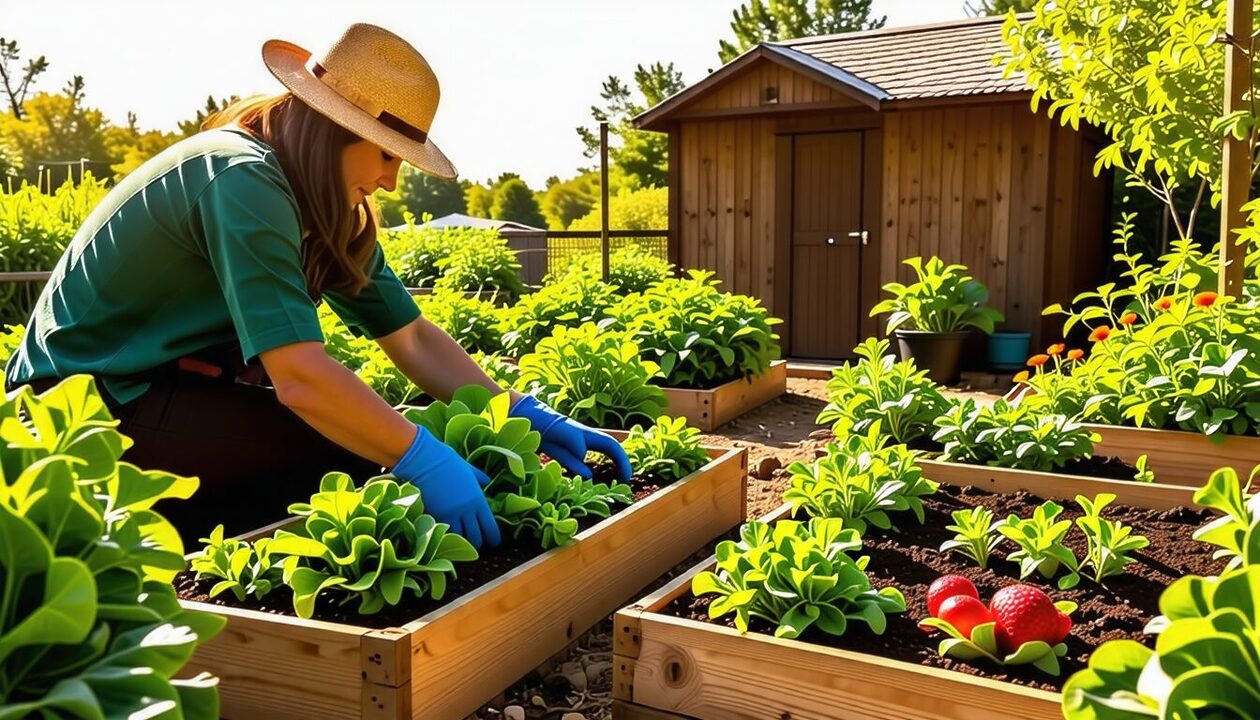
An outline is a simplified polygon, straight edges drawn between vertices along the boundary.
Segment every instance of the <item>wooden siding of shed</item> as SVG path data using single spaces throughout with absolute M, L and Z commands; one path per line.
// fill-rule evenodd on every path
M 710 116 L 729 113 L 764 111 L 785 112 L 792 106 L 816 106 L 820 104 L 859 107 L 859 103 L 834 89 L 774 62 L 763 60 L 752 65 L 729 80 L 681 108 L 673 115 L 678 118 Z M 777 90 L 777 102 L 769 105 L 763 103 L 767 87 Z

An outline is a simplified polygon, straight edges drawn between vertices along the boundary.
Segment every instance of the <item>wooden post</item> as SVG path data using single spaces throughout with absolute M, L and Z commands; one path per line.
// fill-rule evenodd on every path
M 601 210 L 601 237 L 602 277 L 605 282 L 609 281 L 610 269 L 609 214 L 608 167 L 608 122 L 603 120 L 600 124 L 600 154 L 601 198 L 600 202 Z
M 1220 251 L 1221 269 L 1219 287 L 1220 294 L 1241 297 L 1247 248 L 1236 233 L 1246 222 L 1241 208 L 1248 201 L 1252 162 L 1247 139 L 1239 140 L 1229 133 L 1223 141 L 1222 170 L 1223 174 L 1220 237 Z M 1228 45 L 1224 81 L 1225 88 L 1224 111 L 1226 115 L 1247 108 L 1244 97 L 1250 86 L 1251 75 L 1249 54 L 1252 44 L 1253 19 L 1254 13 L 1252 0 L 1228 0 L 1226 39 Z

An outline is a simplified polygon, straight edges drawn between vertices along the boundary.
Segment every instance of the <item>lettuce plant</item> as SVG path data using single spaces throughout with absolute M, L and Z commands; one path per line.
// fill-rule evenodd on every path
M 532 472 L 520 487 L 491 496 L 490 506 L 497 519 L 511 529 L 515 538 L 527 533 L 538 540 L 544 549 L 568 545 L 580 530 L 579 519 L 586 517 L 608 518 L 613 503 L 628 504 L 634 501 L 630 486 L 620 483 L 606 484 L 564 475 L 558 463 L 552 461 L 538 471 Z
M 0 332 L 0 369 L 5 367 L 10 357 L 16 352 L 22 341 L 25 333 L 25 329 L 23 325 L 6 325 Z
M 894 586 L 875 590 L 865 572 L 869 557 L 854 558 L 849 554 L 861 549 L 861 535 L 838 518 L 815 518 L 806 523 L 780 519 L 773 526 L 754 521 L 742 525 L 739 542 L 727 540 L 717 545 L 717 572 L 703 571 L 692 580 L 692 591 L 695 595 L 716 594 L 708 610 L 712 619 L 734 612 L 737 629 L 746 633 L 751 617 L 758 617 L 775 627 L 775 637 L 796 638 L 812 626 L 830 635 L 844 635 L 851 621 L 865 623 L 874 634 L 883 634 L 887 625 L 886 615 L 906 611 L 905 597 Z
M 519 359 L 521 374 L 517 389 L 533 394 L 558 411 L 584 424 L 602 428 L 625 429 L 637 423 L 651 424 L 664 410 L 667 403 L 663 391 L 649 382 L 659 375 L 659 368 L 655 363 L 642 359 L 640 349 L 628 335 L 593 323 L 589 323 L 578 328 L 557 327 L 551 335 L 540 342 L 535 351 Z
M 465 231 L 468 241 L 456 243 L 445 256 L 437 259 L 435 263 L 440 275 L 434 283 L 435 288 L 474 292 L 490 290 L 507 300 L 520 296 L 525 289 L 520 277 L 520 265 L 513 250 L 508 247 L 506 239 L 495 230 L 480 230 L 471 232 Z
M 189 679 L 176 678 L 199 644 L 219 633 L 225 622 L 220 617 L 183 610 L 169 581 L 184 565 L 180 540 L 175 528 L 152 508 L 159 499 L 190 497 L 198 480 L 140 469 L 119 459 L 130 441 L 119 433 L 90 377 L 81 374 L 67 379 L 38 397 L 26 386 L 0 400 L 0 561 L 0 720 L 37 717 L 121 718 L 125 717 L 218 718 L 217 679 L 204 673 Z
M 204 548 L 189 564 L 197 580 L 214 577 L 219 579 L 207 594 L 212 598 L 229 591 L 241 602 L 251 595 L 259 600 L 282 583 L 282 567 L 271 554 L 271 538 L 263 537 L 252 543 L 234 538 L 224 538 L 224 525 L 217 525 L 208 538 L 203 538 Z
M 957 403 L 935 421 L 937 429 L 933 437 L 943 445 L 941 460 L 1046 472 L 1060 468 L 1069 461 L 1090 457 L 1099 438 L 1080 422 L 1062 415 L 1045 414 L 1043 404 L 1034 396 L 1012 403 L 1000 398 L 990 406 L 979 405 L 969 397 Z
M 1260 522 L 1260 495 L 1245 497 L 1236 472 L 1233 468 L 1225 467 L 1213 472 L 1205 485 L 1197 490 L 1193 498 L 1195 503 L 1218 511 L 1223 515 L 1194 532 L 1194 539 L 1220 548 L 1213 554 L 1216 559 L 1229 558 L 1225 570 L 1232 570 L 1243 564 L 1260 564 L 1260 535 L 1256 535 L 1253 542 L 1252 528 Z M 1255 469 L 1247 484 L 1249 490 L 1256 473 Z
M 803 508 L 809 516 L 842 518 L 847 526 L 864 533 L 868 523 L 882 529 L 894 528 L 890 513 L 910 511 L 921 524 L 924 520 L 923 498 L 936 492 L 938 484 L 924 477 L 917 461 L 920 454 L 901 445 L 890 445 L 878 422 L 864 435 L 850 435 L 841 442 L 829 444 L 826 455 L 809 464 L 798 461 L 788 467 L 792 486 L 784 493 L 784 500 L 792 505 L 793 512 Z
M 853 350 L 859 361 L 836 367 L 826 386 L 829 402 L 818 415 L 817 423 L 824 424 L 830 423 L 837 438 L 850 433 L 864 434 L 877 422 L 895 443 L 910 443 L 932 433 L 934 420 L 946 410 L 948 404 L 935 384 L 927 376 L 927 371 L 918 370 L 913 360 L 899 361 L 889 352 L 889 342 L 883 339 L 869 338 Z
M 1062 543 L 1073 524 L 1071 520 L 1057 520 L 1064 507 L 1051 500 L 1045 502 L 1035 510 L 1032 518 L 1022 519 L 1012 513 L 996 530 L 1018 546 L 1018 550 L 1009 554 L 1007 559 L 1020 565 L 1020 580 L 1027 579 L 1035 572 L 1047 579 L 1053 579 L 1063 567 L 1071 572 L 1059 580 L 1058 587 L 1065 590 L 1079 583 L 1079 563 L 1073 551 Z
M 405 403 L 421 392 L 394 363 L 375 341 L 364 336 L 356 336 L 325 303 L 320 305 L 319 312 L 320 325 L 325 338 L 325 350 L 333 358 L 353 372 L 387 402 L 395 406 Z
M 988 291 L 984 284 L 966 274 L 967 267 L 955 264 L 946 265 L 940 258 L 933 257 L 925 262 L 919 256 L 902 261 L 914 270 L 918 281 L 909 285 L 894 282 L 883 285 L 883 290 L 893 296 L 878 303 L 870 312 L 871 317 L 885 313 L 889 314 L 885 333 L 890 335 L 899 328 L 909 325 L 909 329 L 939 333 L 955 333 L 974 327 L 986 333 L 993 333 L 995 324 L 1003 320 L 1003 315 L 997 310 L 987 307 Z
M 1075 523 L 1085 534 L 1087 541 L 1087 553 L 1081 564 L 1081 570 L 1092 568 L 1092 579 L 1099 584 L 1107 577 L 1123 573 L 1125 567 L 1133 561 L 1129 554 L 1150 544 L 1146 537 L 1132 534 L 1132 528 L 1114 520 L 1103 518 L 1102 511 L 1117 497 L 1110 493 L 1100 493 L 1092 500 L 1079 494 L 1075 499 L 1085 513 Z
M 289 512 L 302 519 L 292 530 L 278 530 L 268 548 L 270 554 L 283 557 L 283 582 L 292 589 L 294 613 L 303 618 L 312 617 L 319 594 L 340 596 L 339 605 L 357 599 L 359 614 L 372 614 L 401 601 L 405 590 L 417 598 L 426 595 L 436 599 L 444 596 L 448 576 L 455 576 L 455 562 L 476 560 L 478 552 L 461 536 L 447 532 L 448 527 L 425 513 L 418 488 L 386 476 L 371 479 L 359 489 L 345 473 L 328 473 L 321 481 L 320 490 L 308 502 L 289 505 Z
M 764 373 L 781 352 L 773 326 L 782 320 L 770 317 L 759 301 L 751 297 L 721 292 L 711 271 L 690 270 L 686 278 L 669 278 L 656 283 L 643 292 L 629 295 L 610 311 L 622 326 L 628 329 L 647 359 L 660 365 L 663 377 L 662 383 L 670 387 L 711 388 L 732 380 L 748 378 Z
M 709 455 L 702 446 L 700 429 L 687 426 L 686 418 L 661 415 L 654 425 L 645 430 L 639 424 L 632 427 L 627 438 L 621 443 L 637 476 L 655 478 L 666 483 L 672 483 L 694 472 L 709 462 Z
M 986 568 L 989 557 L 1001 542 L 1002 537 L 998 532 L 1004 521 L 995 519 L 993 512 L 986 508 L 978 506 L 964 510 L 957 510 L 952 513 L 953 523 L 946 528 L 956 533 L 953 538 L 944 542 L 940 547 L 941 552 L 953 551 L 975 560 L 981 569 Z
M 607 319 L 609 309 L 616 301 L 613 287 L 595 277 L 575 277 L 564 281 L 545 285 L 538 291 L 524 295 L 512 306 L 501 312 L 500 327 L 504 351 L 507 355 L 518 358 L 534 351 L 537 344 L 560 326 L 575 328 L 589 322 L 597 322 Z
M 518 365 L 498 353 L 473 353 L 470 355 L 488 377 L 502 387 L 510 388 L 516 385 L 519 380 L 520 372 Z
M 429 296 L 417 296 L 417 303 L 424 317 L 442 329 L 468 352 L 494 353 L 503 349 L 499 327 L 499 310 L 493 303 L 457 290 L 440 287 Z

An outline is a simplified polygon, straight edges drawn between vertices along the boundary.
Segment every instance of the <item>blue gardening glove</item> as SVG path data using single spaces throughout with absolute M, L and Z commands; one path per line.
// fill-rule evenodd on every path
M 439 521 L 449 525 L 451 531 L 464 537 L 479 551 L 482 546 L 495 547 L 500 543 L 500 531 L 482 489 L 490 483 L 490 478 L 464 460 L 451 448 L 431 434 L 426 428 L 417 426 L 417 434 L 411 445 L 393 469 L 392 474 L 399 479 L 414 484 L 420 491 L 425 511 Z
M 630 462 L 625 452 L 618 442 L 609 435 L 592 429 L 557 412 L 532 396 L 526 395 L 511 407 L 510 416 L 528 419 L 533 429 L 542 435 L 540 449 L 568 471 L 585 479 L 592 478 L 591 470 L 583 462 L 588 450 L 601 453 L 615 464 L 618 478 L 623 482 L 628 482 L 631 475 Z

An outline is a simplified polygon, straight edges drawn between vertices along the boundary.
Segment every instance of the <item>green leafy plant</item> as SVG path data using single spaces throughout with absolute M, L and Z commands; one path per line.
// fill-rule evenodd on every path
M 534 395 L 556 410 L 584 424 L 602 428 L 625 429 L 637 423 L 651 424 L 664 410 L 667 403 L 663 391 L 650 382 L 660 373 L 656 363 L 643 359 L 639 346 L 626 334 L 591 322 L 578 328 L 557 327 L 551 335 L 540 342 L 535 351 L 521 358 L 519 364 L 521 374 L 516 388 Z
M 661 382 L 669 387 L 710 388 L 732 380 L 752 377 L 764 373 L 781 352 L 772 326 L 782 321 L 770 317 L 759 301 L 751 297 L 721 292 L 711 271 L 690 270 L 686 278 L 669 278 L 656 283 L 643 292 L 629 295 L 609 312 L 629 331 L 647 359 L 659 364 L 662 374 Z
M 325 349 L 331 357 L 355 373 L 382 398 L 392 405 L 401 405 L 421 392 L 394 363 L 375 341 L 364 336 L 356 336 L 326 304 L 321 304 L 319 310 L 319 320 L 325 339 Z
M 417 303 L 423 316 L 446 332 L 468 352 L 494 353 L 502 350 L 499 315 L 501 311 L 492 302 L 469 295 L 462 291 L 439 286 L 431 295 L 417 297 Z
M 538 539 L 544 549 L 570 544 L 580 530 L 579 519 L 586 517 L 608 518 L 613 504 L 629 504 L 634 500 L 630 487 L 622 483 L 608 484 L 564 476 L 558 463 L 552 461 L 538 471 L 531 473 L 523 484 L 514 490 L 495 494 L 490 500 L 491 509 L 499 520 L 512 529 L 514 538 L 527 532 Z
M 1213 554 L 1216 559 L 1229 558 L 1225 571 L 1234 569 L 1245 563 L 1249 565 L 1260 563 L 1260 534 L 1253 534 L 1252 530 L 1260 521 L 1260 494 L 1244 498 L 1243 488 L 1235 470 L 1229 466 L 1213 472 L 1204 486 L 1196 491 L 1193 498 L 1195 503 L 1221 512 L 1222 516 L 1195 531 L 1194 539 L 1221 548 Z M 1260 466 L 1251 473 L 1246 486 L 1249 490 Z
M 519 382 L 520 371 L 518 365 L 498 353 L 472 353 L 471 356 L 488 377 L 502 387 L 511 388 Z
M 292 530 L 278 530 L 268 548 L 271 555 L 283 556 L 283 582 L 293 590 L 293 609 L 300 618 L 312 617 L 319 594 L 340 595 L 339 605 L 357 599 L 359 614 L 374 614 L 387 605 L 398 605 L 405 591 L 416 597 L 443 597 L 448 576 L 455 576 L 455 562 L 476 560 L 477 553 L 470 543 L 425 513 L 418 488 L 386 476 L 372 478 L 359 489 L 345 473 L 328 473 L 321 481 L 320 490 L 308 502 L 289 505 L 289 512 L 302 519 Z
M 701 444 L 699 429 L 687 426 L 686 418 L 663 415 L 657 418 L 654 425 L 645 429 L 637 424 L 632 427 L 626 439 L 621 443 L 637 476 L 655 478 L 666 483 L 672 483 L 690 474 L 707 464 L 711 458 Z
M 841 518 L 847 526 L 864 533 L 868 523 L 880 529 L 894 528 L 890 513 L 910 511 L 921 524 L 924 520 L 923 498 L 936 492 L 938 484 L 924 477 L 918 463 L 919 453 L 899 444 L 890 446 L 877 421 L 865 435 L 850 435 L 841 442 L 828 445 L 826 455 L 810 464 L 795 462 L 787 469 L 791 475 L 791 486 L 784 494 L 784 501 L 792 505 L 793 512 L 803 508 L 809 516 Z
M 1148 467 L 1148 457 L 1145 453 L 1138 456 L 1134 464 L 1135 470 L 1134 481 L 1142 483 L 1154 483 L 1156 479 L 1154 471 Z
M 955 532 L 954 538 L 946 541 L 939 547 L 941 552 L 953 551 L 975 560 L 981 569 L 986 568 L 990 555 L 1000 544 L 1002 537 L 998 532 L 1005 521 L 996 520 L 992 511 L 983 507 L 976 507 L 966 510 L 958 510 L 951 513 L 954 523 L 946 527 Z
M 524 295 L 512 306 L 502 311 L 499 322 L 505 354 L 519 358 L 532 351 L 540 341 L 561 326 L 575 328 L 589 322 L 597 322 L 607 319 L 609 309 L 616 301 L 613 287 L 597 278 L 580 276 L 545 286 L 535 292 Z
M 617 289 L 618 293 L 623 295 L 647 290 L 655 283 L 665 280 L 673 275 L 674 266 L 655 252 L 635 244 L 630 244 L 611 250 L 609 257 L 609 272 L 608 283 Z M 581 252 L 560 259 L 558 269 L 544 281 L 545 283 L 566 282 L 578 275 L 597 280 L 602 277 L 602 258 L 599 252 Z
M 906 611 L 905 597 L 894 587 L 874 589 L 865 571 L 870 558 L 849 555 L 861 549 L 861 535 L 836 518 L 813 518 L 808 524 L 780 519 L 773 526 L 755 521 L 742 525 L 739 542 L 727 540 L 717 545 L 717 572 L 701 572 L 692 581 L 694 595 L 716 594 L 708 610 L 712 619 L 734 612 L 737 629 L 747 633 L 751 617 L 761 618 L 775 627 L 775 637 L 796 638 L 812 626 L 831 635 L 844 635 L 851 622 L 863 622 L 876 634 L 883 634 L 887 625 L 886 615 Z
M 938 333 L 953 333 L 974 327 L 986 333 L 992 333 L 995 324 L 1004 320 L 1003 315 L 996 310 L 985 306 L 988 300 L 988 291 L 984 284 L 967 275 L 966 266 L 955 264 L 946 265 L 940 258 L 932 257 L 925 262 L 917 256 L 902 262 L 913 269 L 918 279 L 913 284 L 887 283 L 882 288 L 893 297 L 880 301 L 870 312 L 871 317 L 889 313 L 886 330 L 888 335 L 908 324 L 910 329 Z
M 935 421 L 937 429 L 933 437 L 943 445 L 941 460 L 1045 472 L 1060 468 L 1069 461 L 1087 458 L 1092 455 L 1094 443 L 1101 438 L 1080 422 L 1062 415 L 1045 413 L 1045 406 L 1035 395 L 1012 403 L 1000 398 L 991 405 L 980 405 L 969 397 L 955 404 Z
M 849 433 L 864 434 L 877 422 L 896 443 L 910 443 L 932 432 L 934 420 L 946 410 L 947 402 L 935 384 L 927 378 L 927 371 L 918 371 L 913 360 L 899 361 L 889 352 L 889 342 L 883 339 L 869 338 L 853 350 L 860 360 L 835 368 L 827 385 L 828 403 L 818 416 L 817 423 L 830 423 L 837 438 Z
M 436 266 L 441 275 L 434 283 L 434 287 L 462 291 L 478 292 L 490 290 L 507 300 L 520 296 L 525 289 L 520 277 L 520 265 L 513 250 L 508 247 L 506 239 L 496 231 L 479 230 L 475 236 L 470 232 L 468 236 L 469 241 L 456 243 L 445 256 L 436 260 Z
M 198 480 L 140 469 L 119 459 L 131 441 L 119 433 L 89 375 L 72 376 L 38 397 L 26 385 L 0 400 L 0 579 L 0 719 L 40 717 L 126 718 L 157 717 L 207 719 L 218 717 L 217 679 L 204 673 L 188 679 L 176 678 L 199 644 L 213 637 L 225 624 L 220 617 L 183 610 L 169 581 L 184 567 L 181 542 L 175 528 L 152 508 L 161 499 L 190 497 Z
M 223 538 L 224 530 L 223 525 L 217 525 L 208 538 L 203 538 L 204 549 L 190 561 L 190 567 L 198 580 L 206 578 L 220 578 L 207 594 L 212 598 L 230 590 L 238 600 L 244 601 L 249 594 L 259 600 L 282 583 L 282 569 L 279 563 L 273 562 L 270 551 L 271 538 L 263 537 L 252 543 L 234 538 Z
M 1027 579 L 1035 572 L 1047 579 L 1053 579 L 1064 567 L 1071 572 L 1058 581 L 1059 589 L 1068 589 L 1079 583 L 1079 563 L 1073 551 L 1063 544 L 1063 540 L 1073 525 L 1071 520 L 1057 520 L 1063 508 L 1053 500 L 1045 502 L 1036 509 L 1032 518 L 1022 519 L 1012 513 L 996 530 L 1018 546 L 1018 550 L 1009 554 L 1007 559 L 1020 565 L 1020 579 Z
M 7 364 L 10 357 L 16 352 L 24 337 L 25 333 L 25 329 L 23 325 L 6 325 L 0 333 L 0 369 L 4 368 Z
M 1117 497 L 1110 493 L 1100 493 L 1092 500 L 1080 494 L 1075 499 L 1085 513 L 1075 523 L 1085 534 L 1087 541 L 1087 553 L 1081 564 L 1081 571 L 1093 568 L 1092 579 L 1099 584 L 1107 577 L 1123 573 L 1125 567 L 1134 560 L 1128 554 L 1149 545 L 1148 539 L 1140 535 L 1132 535 L 1132 528 L 1117 521 L 1102 518 L 1102 511 Z

